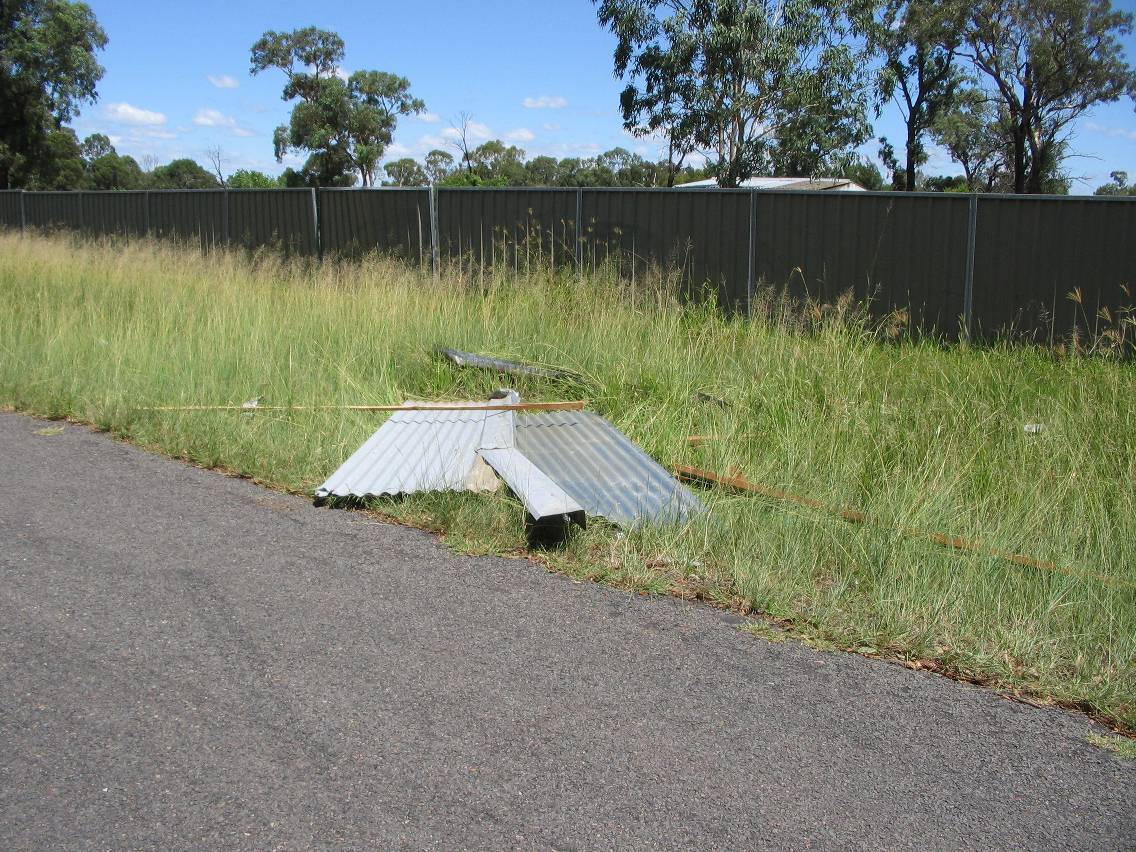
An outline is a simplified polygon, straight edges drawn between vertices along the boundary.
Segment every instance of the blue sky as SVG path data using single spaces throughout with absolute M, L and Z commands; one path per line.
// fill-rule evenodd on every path
M 422 0 L 416 3 L 349 0 L 326 0 L 317 4 L 248 0 L 138 3 L 121 0 L 88 0 L 111 41 L 100 59 L 106 68 L 97 104 L 87 106 L 74 124 L 80 137 L 99 131 L 111 136 L 120 152 L 158 164 L 183 155 L 207 164 L 207 148 L 221 146 L 227 172 L 247 167 L 275 174 L 300 157 L 278 164 L 273 157 L 272 130 L 287 119 L 289 106 L 280 99 L 284 75 L 272 71 L 249 77 L 249 47 L 266 29 L 289 30 L 309 24 L 338 32 L 346 42 L 345 70 L 372 69 L 394 72 L 410 78 L 412 92 L 427 103 L 426 115 L 401 119 L 387 159 L 422 155 L 431 148 L 444 146 L 447 128 L 462 110 L 473 114 L 477 139 L 500 138 L 523 147 L 529 155 L 590 156 L 619 145 L 655 158 L 658 143 L 630 138 L 623 130 L 617 105 L 621 83 L 612 77 L 613 36 L 599 27 L 590 0 L 493 0 L 489 2 Z M 1076 126 L 1070 172 L 1083 178 L 1074 184 L 1074 192 L 1091 192 L 1114 169 L 1125 169 L 1136 179 L 1136 117 L 1131 100 L 1099 107 Z M 875 121 L 876 133 L 899 143 L 903 134 L 892 109 Z M 934 151 L 927 172 L 959 173 L 941 152 Z M 1136 37 L 1124 42 L 1130 59 L 1136 63 Z M 1136 0 L 1126 0 L 1113 5 L 1132 12 Z

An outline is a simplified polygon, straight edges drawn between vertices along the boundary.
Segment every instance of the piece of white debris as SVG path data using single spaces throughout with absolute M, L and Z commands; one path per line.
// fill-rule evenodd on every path
M 1045 425 L 1041 423 L 1026 423 L 1023 427 L 1024 431 L 1029 434 L 1039 434 L 1045 430 Z

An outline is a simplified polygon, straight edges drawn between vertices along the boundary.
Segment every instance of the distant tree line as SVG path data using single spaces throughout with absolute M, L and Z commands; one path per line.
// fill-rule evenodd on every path
M 284 32 L 268 30 L 250 48 L 250 72 L 283 74 L 283 99 L 293 107 L 272 138 L 277 162 L 298 153 L 304 160 L 278 177 L 244 169 L 225 176 L 219 152 L 211 152 L 213 172 L 186 158 L 144 169 L 99 133 L 80 141 L 69 125 L 83 104 L 94 101 L 103 70 L 95 57 L 108 41 L 89 6 L 75 0 L 0 0 L 0 188 L 92 189 L 389 185 L 669 186 L 710 175 L 729 188 L 754 175 L 847 177 L 871 189 L 1067 193 L 1072 123 L 1098 104 L 1136 97 L 1136 74 L 1125 57 L 1120 38 L 1132 33 L 1133 14 L 1114 10 L 1109 0 L 594 0 L 599 24 L 615 35 L 614 74 L 625 83 L 619 99 L 624 128 L 632 135 L 662 143 L 665 155 L 654 161 L 620 147 L 588 158 L 535 156 L 497 139 L 472 145 L 468 114 L 452 127 L 453 152 L 433 149 L 420 162 L 407 157 L 383 164 L 399 119 L 425 110 L 405 77 L 379 70 L 341 71 L 346 47 L 338 34 L 310 27 Z M 887 176 L 858 152 L 873 140 L 872 120 L 890 103 L 900 111 L 903 138 L 875 140 Z M 923 173 L 933 144 L 946 151 L 963 174 L 937 178 Z M 1126 174 L 1115 172 L 1100 194 L 1130 194 Z
M 1125 57 L 1120 38 L 1132 32 L 1133 15 L 1113 10 L 1109 0 L 595 0 L 600 23 L 615 35 L 614 72 L 627 84 L 620 98 L 625 127 L 634 133 L 666 132 L 673 152 L 706 154 L 721 186 L 735 186 L 754 173 L 799 175 L 832 174 L 846 155 L 872 138 L 868 114 L 894 102 L 902 116 L 905 133 L 898 147 L 881 137 L 880 156 L 892 174 L 893 189 L 920 189 L 920 167 L 928 161 L 928 141 L 938 142 L 963 169 L 967 190 L 1042 193 L 1068 189 L 1062 165 L 1070 154 L 1069 127 L 1094 105 L 1136 97 L 1136 75 Z

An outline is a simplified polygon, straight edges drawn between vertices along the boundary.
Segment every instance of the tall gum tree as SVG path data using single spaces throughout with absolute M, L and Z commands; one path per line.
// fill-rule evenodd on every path
M 966 7 L 960 0 L 884 0 L 871 28 L 870 42 L 882 57 L 882 65 L 877 80 L 877 92 L 881 103 L 891 101 L 896 105 L 903 120 L 905 133 L 902 181 L 896 176 L 894 183 L 909 191 L 916 189 L 917 170 L 928 158 L 924 139 L 945 112 L 951 109 L 966 78 L 960 67 L 959 49 L 965 29 Z
M 1133 14 L 1115 11 L 1107 0 L 977 0 L 970 8 L 962 52 L 985 79 L 990 94 L 1007 117 L 1007 133 L 1016 193 L 1043 193 L 1047 171 L 1051 172 L 1065 149 L 1069 125 L 1097 104 L 1116 101 L 1123 97 L 1136 98 L 1136 76 L 1126 59 L 1119 38 L 1132 32 Z
M 52 149 L 64 125 L 77 115 L 81 105 L 97 99 L 96 86 L 104 71 L 95 54 L 107 45 L 107 37 L 87 4 L 62 0 L 0 0 L 0 189 L 35 183 L 38 170 L 52 167 L 50 161 L 58 153 Z
M 664 131 L 680 150 L 699 150 L 711 159 L 721 186 L 733 187 L 762 169 L 817 169 L 866 138 L 866 49 L 861 45 L 872 2 L 821 0 L 595 0 L 600 23 L 615 35 L 614 72 L 627 83 L 620 100 L 625 127 L 633 132 Z
M 409 94 L 410 83 L 406 78 L 386 72 L 362 69 L 345 77 L 340 69 L 345 53 L 344 41 L 335 33 L 309 27 L 289 32 L 268 31 L 251 47 L 251 71 L 254 75 L 271 68 L 283 71 L 287 78 L 282 97 L 286 101 L 296 101 L 288 125 L 279 126 L 274 133 L 274 148 L 278 162 L 292 149 L 306 151 L 310 155 L 302 170 L 307 181 L 316 185 L 353 185 L 357 171 L 365 188 L 375 184 L 379 160 L 392 140 L 398 117 L 424 111 L 425 103 Z

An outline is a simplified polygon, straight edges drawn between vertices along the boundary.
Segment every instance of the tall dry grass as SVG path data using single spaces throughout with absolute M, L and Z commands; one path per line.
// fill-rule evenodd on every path
M 624 535 L 597 524 L 545 559 L 572 573 L 638 588 L 700 596 L 765 614 L 818 643 L 892 655 L 1085 706 L 1136 727 L 1136 372 L 1131 364 L 1022 347 L 951 347 L 928 340 L 886 341 L 853 311 L 819 313 L 810 320 L 780 308 L 747 322 L 704 306 L 681 305 L 659 275 L 639 275 L 633 287 L 601 267 L 581 278 L 538 265 L 492 273 L 468 270 L 439 278 L 380 257 L 349 264 L 287 264 L 268 254 L 201 253 L 147 243 L 97 244 L 0 234 L 0 403 L 37 414 L 83 420 L 175 457 L 244 473 L 274 487 L 309 493 L 380 424 L 379 415 L 334 411 L 235 413 L 147 412 L 147 404 L 238 403 L 258 395 L 266 404 L 391 403 L 407 399 L 485 398 L 498 385 L 497 377 L 450 366 L 430 354 L 437 344 L 563 366 L 586 377 L 581 388 L 536 379 L 514 380 L 528 400 L 581 395 L 661 462 L 738 472 L 753 482 L 872 515 L 879 523 L 859 526 L 802 506 L 753 496 L 706 492 L 710 516 L 685 530 L 645 529 Z M 385 513 L 444 531 L 451 546 L 472 551 L 514 551 L 524 545 L 520 507 L 507 496 L 429 495 L 380 506 Z M 943 532 L 1110 579 L 1114 584 L 1019 566 L 993 556 L 947 549 L 897 532 L 901 526 Z M 690 434 L 720 436 L 696 448 L 686 445 Z

